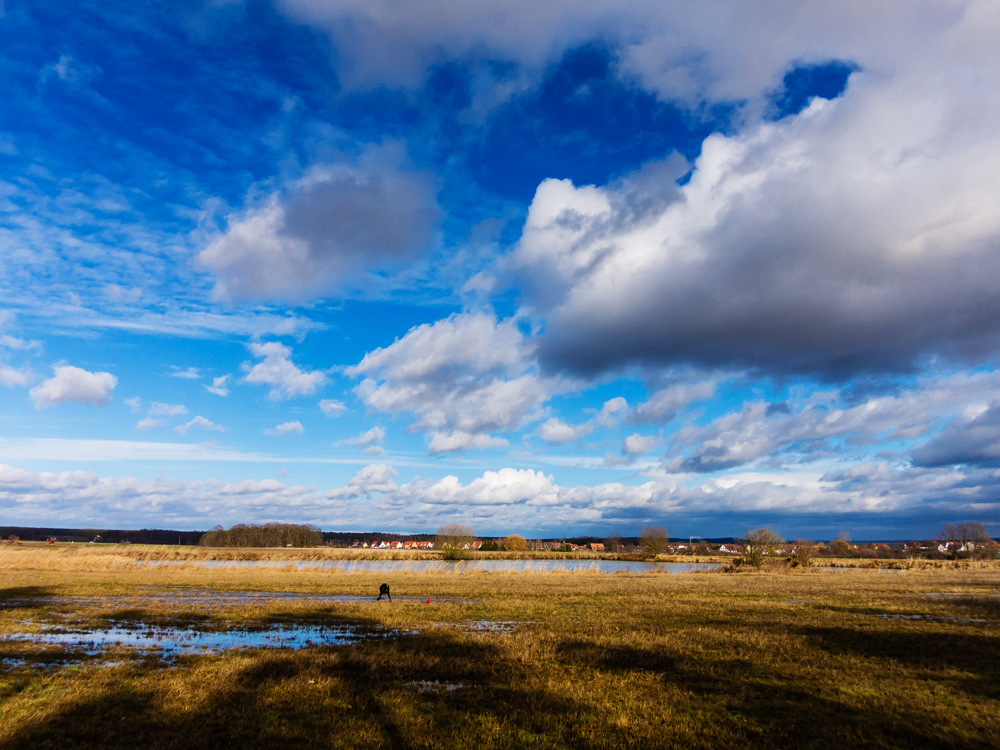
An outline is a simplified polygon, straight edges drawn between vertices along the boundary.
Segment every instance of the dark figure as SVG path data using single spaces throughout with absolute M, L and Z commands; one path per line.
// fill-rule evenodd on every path
M 391 600 L 390 588 L 388 584 L 384 583 L 380 585 L 379 591 L 379 595 L 376 601 L 380 601 L 384 594 L 388 598 L 390 602 Z

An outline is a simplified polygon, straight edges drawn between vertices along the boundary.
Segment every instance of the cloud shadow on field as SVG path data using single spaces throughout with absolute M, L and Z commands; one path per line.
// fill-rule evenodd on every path
M 557 659 L 569 669 L 600 670 L 618 675 L 652 676 L 662 683 L 694 696 L 702 722 L 706 713 L 713 715 L 713 732 L 720 737 L 739 738 L 738 743 L 746 747 L 829 747 L 862 744 L 868 747 L 963 747 L 994 748 L 996 739 L 980 728 L 978 738 L 953 734 L 954 728 L 935 723 L 939 717 L 916 704 L 915 696 L 901 697 L 888 687 L 883 697 L 860 700 L 853 686 L 832 698 L 829 687 L 838 681 L 834 677 L 827 686 L 790 670 L 787 663 L 770 666 L 747 659 L 694 658 L 678 649 L 612 645 L 573 637 L 556 646 Z M 924 679 L 949 685 L 971 697 L 986 702 L 998 699 L 1000 648 L 995 639 L 978 634 L 884 632 L 880 633 L 852 629 L 807 627 L 792 630 L 826 653 L 869 660 L 895 660 L 905 667 L 935 672 Z
M 527 680 L 524 667 L 504 655 L 502 649 L 486 641 L 460 641 L 447 632 L 434 631 L 390 641 L 296 651 L 264 651 L 232 657 L 241 661 L 221 679 L 205 671 L 218 663 L 225 670 L 225 659 L 189 656 L 178 660 L 178 670 L 151 671 L 147 665 L 128 668 L 127 676 L 102 670 L 94 676 L 95 687 L 82 686 L 85 696 L 17 728 L 0 747 L 180 747 L 191 748 L 300 746 L 339 741 L 346 746 L 467 747 L 471 732 L 483 739 L 491 727 L 505 735 L 547 735 L 583 709 L 570 698 Z M 18 674 L 20 691 L 39 687 L 43 676 Z M 427 684 L 460 687 L 427 694 L 413 686 Z M 184 707 L 177 707 L 171 688 L 185 692 Z M 198 685 L 198 679 L 215 680 L 211 685 Z M 562 735 L 556 729 L 553 743 Z
M 51 587 L 37 586 L 21 586 L 15 587 L 0 588 L 0 611 L 8 611 L 14 609 L 35 609 L 48 603 L 55 593 Z
M 875 660 L 888 660 L 908 669 L 928 670 L 939 673 L 935 679 L 955 685 L 970 696 L 997 700 L 1000 696 L 1000 642 L 984 632 L 942 632 L 926 631 L 918 632 L 858 630 L 840 627 L 806 627 L 798 631 L 821 649 L 833 655 L 855 656 Z M 943 630 L 944 623 L 934 623 Z
M 552 643 L 554 662 L 526 659 L 519 638 L 532 639 L 529 633 L 483 638 L 437 628 L 392 639 L 300 650 L 247 651 L 222 657 L 189 655 L 178 659 L 176 669 L 160 669 L 150 661 L 74 674 L 75 693 L 53 693 L 53 700 L 7 735 L 0 747 L 202 748 L 327 746 L 412 748 L 417 747 L 845 747 L 862 743 L 869 748 L 992 747 L 985 732 L 966 731 L 961 738 L 932 711 L 919 712 L 912 691 L 874 701 L 834 690 L 836 679 L 817 681 L 780 653 L 762 662 L 670 646 L 646 647 L 573 636 Z M 919 679 L 952 684 L 974 699 L 996 700 L 997 644 L 979 633 L 875 633 L 847 628 L 792 627 L 781 630 L 802 636 L 821 661 L 826 654 L 883 662 L 888 658 L 932 673 Z M 0 697 L 47 688 L 60 674 L 9 670 Z M 640 712 L 620 713 L 650 679 L 670 692 L 649 689 Z M 373 619 L 357 617 L 338 620 L 372 628 L 381 626 Z M 626 694 L 609 698 L 609 686 L 620 680 Z M 281 614 L 261 621 L 266 626 L 287 619 Z

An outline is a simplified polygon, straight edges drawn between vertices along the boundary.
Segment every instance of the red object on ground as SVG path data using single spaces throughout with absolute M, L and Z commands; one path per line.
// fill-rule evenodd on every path
M 426 603 L 431 603 L 431 601 L 432 600 L 428 599 L 427 598 Z

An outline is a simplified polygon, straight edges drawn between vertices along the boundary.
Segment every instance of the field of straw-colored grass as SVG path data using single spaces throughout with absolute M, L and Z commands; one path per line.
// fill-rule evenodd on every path
M 136 561 L 164 559 L 170 548 L 74 546 L 67 548 L 0 548 L 0 747 L 456 747 L 910 748 L 997 748 L 1000 744 L 1000 570 L 994 562 L 897 571 L 776 568 L 757 572 L 622 575 L 587 573 L 392 573 L 393 603 L 372 601 L 385 575 L 298 569 L 293 565 L 262 568 L 134 565 Z M 344 623 L 396 629 L 399 637 L 350 645 L 186 656 L 169 665 L 123 648 L 95 656 L 54 652 L 52 646 L 2 637 L 47 628 L 101 628 L 111 623 L 178 624 L 205 630 L 295 623 Z M 152 589 L 299 592 L 307 597 L 217 607 L 142 599 Z M 334 603 L 307 598 L 319 594 L 356 594 L 372 600 Z M 483 622 L 518 623 L 495 631 L 475 626 Z

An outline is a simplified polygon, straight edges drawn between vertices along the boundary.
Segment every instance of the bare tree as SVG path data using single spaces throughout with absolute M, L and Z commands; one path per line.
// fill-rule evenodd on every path
M 768 527 L 749 530 L 741 541 L 744 547 L 743 560 L 744 564 L 760 567 L 766 559 L 774 554 L 775 547 L 783 542 L 779 535 Z
M 474 533 L 471 527 L 466 524 L 458 523 L 449 523 L 442 526 L 437 530 L 436 543 L 438 547 L 444 550 L 445 559 L 460 559 L 467 557 L 475 539 Z
M 641 532 L 639 540 L 641 545 L 649 555 L 654 556 L 666 551 L 669 540 L 669 536 L 666 528 L 660 527 L 644 527 Z
M 795 550 L 795 560 L 796 564 L 805 567 L 811 566 L 815 547 L 815 543 L 809 540 L 803 539 L 798 539 L 794 542 Z
M 623 540 L 620 534 L 616 533 L 611 533 L 605 541 L 605 550 L 612 552 L 618 552 L 622 550 L 624 546 Z
M 977 545 L 988 543 L 992 540 L 984 524 L 978 521 L 947 524 L 939 535 L 938 539 L 950 545 L 956 560 L 960 551 L 970 552 Z

